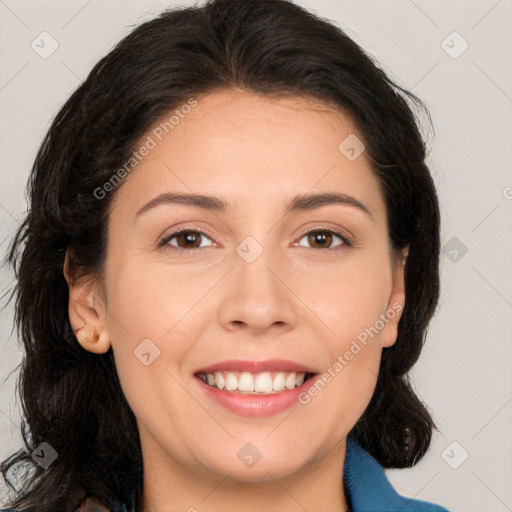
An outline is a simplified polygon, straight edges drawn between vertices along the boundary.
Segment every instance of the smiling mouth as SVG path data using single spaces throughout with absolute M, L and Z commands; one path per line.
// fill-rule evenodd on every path
M 253 394 L 257 395 L 268 394 L 274 394 L 294 389 L 300 386 L 305 382 L 316 375 L 315 373 L 274 371 L 273 373 L 268 371 L 255 373 L 250 372 L 219 371 L 212 373 L 198 373 L 194 375 L 206 384 L 219 390 L 230 391 L 246 394 Z

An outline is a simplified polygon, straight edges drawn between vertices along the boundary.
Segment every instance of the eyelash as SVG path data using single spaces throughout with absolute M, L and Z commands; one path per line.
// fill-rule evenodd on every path
M 302 234 L 299 240 L 312 233 L 328 233 L 339 237 L 343 243 L 338 246 L 330 248 L 310 248 L 315 251 L 336 251 L 346 249 L 346 247 L 353 247 L 354 245 L 353 241 L 346 236 L 338 232 L 326 229 L 321 229 L 315 228 Z M 166 235 L 158 244 L 158 248 L 165 246 L 172 247 L 172 250 L 192 252 L 202 249 L 203 248 L 195 248 L 187 249 L 168 245 L 171 239 L 182 233 L 186 233 L 190 232 L 205 236 L 211 240 L 211 237 L 206 233 L 198 229 L 190 228 L 184 228 Z

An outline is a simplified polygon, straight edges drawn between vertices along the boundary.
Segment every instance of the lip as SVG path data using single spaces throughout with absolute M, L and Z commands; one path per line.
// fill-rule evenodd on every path
M 268 371 L 300 372 L 317 374 L 318 370 L 313 369 L 299 363 L 288 360 L 280 359 L 271 359 L 267 360 L 256 361 L 246 360 L 228 360 L 216 363 L 207 367 L 201 368 L 194 372 L 197 376 L 198 373 L 208 373 L 212 374 L 219 371 L 237 371 L 241 372 L 245 371 L 253 373 L 256 373 Z
M 234 391 L 221 390 L 204 382 L 195 374 L 194 379 L 199 387 L 198 391 L 207 401 L 211 401 L 240 416 L 251 418 L 265 418 L 281 412 L 295 405 L 299 404 L 299 395 L 306 392 L 322 374 L 316 372 L 300 386 L 291 390 L 286 390 L 271 394 L 246 394 Z

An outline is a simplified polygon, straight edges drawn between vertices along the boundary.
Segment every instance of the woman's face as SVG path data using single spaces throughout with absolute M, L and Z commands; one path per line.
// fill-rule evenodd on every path
M 303 98 L 271 99 L 246 92 L 222 91 L 198 99 L 194 107 L 182 109 L 172 124 L 155 126 L 142 140 L 148 152 L 123 181 L 110 218 L 105 280 L 108 299 L 106 310 L 94 303 L 98 316 L 93 326 L 108 333 L 108 341 L 89 350 L 106 351 L 111 343 L 123 391 L 137 419 L 144 457 L 195 475 L 217 474 L 247 482 L 282 477 L 300 471 L 331 453 L 344 454 L 346 436 L 366 409 L 375 388 L 382 348 L 393 345 L 404 297 L 403 268 L 390 257 L 385 205 L 377 181 L 356 138 L 359 134 L 349 118 Z M 209 197 L 201 200 L 160 201 L 157 206 L 143 208 L 161 194 Z M 197 372 L 209 370 L 216 382 L 231 389 L 222 391 L 202 381 Z M 260 392 L 250 394 L 232 388 L 250 389 L 255 381 Z M 301 372 L 317 374 L 300 386 Z

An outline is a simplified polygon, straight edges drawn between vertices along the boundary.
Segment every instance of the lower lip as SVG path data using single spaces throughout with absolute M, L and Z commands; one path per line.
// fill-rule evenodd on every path
M 300 386 L 291 390 L 287 390 L 271 394 L 246 394 L 239 392 L 218 389 L 205 383 L 197 377 L 194 378 L 199 382 L 201 392 L 210 399 L 223 406 L 227 409 L 241 416 L 248 417 L 267 417 L 283 411 L 295 404 L 300 403 L 298 398 L 301 393 L 306 392 L 314 383 L 320 374 L 311 377 Z

